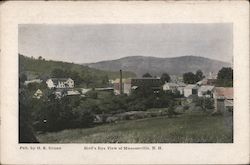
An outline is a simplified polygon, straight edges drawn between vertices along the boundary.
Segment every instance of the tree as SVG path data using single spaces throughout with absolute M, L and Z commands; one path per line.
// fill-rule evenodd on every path
M 27 79 L 27 78 L 26 74 L 21 74 L 19 77 L 19 82 L 24 83 Z
M 94 77 L 89 73 L 82 73 L 81 78 L 82 76 L 82 81 L 86 84 L 86 88 L 89 88 L 90 87 L 90 83 L 91 85 L 94 81 Z
M 191 72 L 188 72 L 183 74 L 183 79 L 184 83 L 189 84 L 193 84 L 197 82 L 196 79 L 196 75 L 195 74 Z
M 30 105 L 31 99 L 31 98 L 28 92 L 23 89 L 20 89 L 19 98 L 19 114 L 18 112 L 19 118 L 19 142 L 22 143 L 37 143 L 38 141 L 34 133 L 32 125 L 32 120 L 31 113 L 32 109 Z
M 197 70 L 195 75 L 196 77 L 196 82 L 197 82 L 203 79 L 204 77 L 203 72 L 201 70 Z
M 168 73 L 163 73 L 161 76 L 161 81 L 162 83 L 169 82 L 171 79 Z
M 72 78 L 74 81 L 75 85 L 80 85 L 82 81 L 82 79 L 79 74 L 78 72 L 74 71 L 70 71 L 66 72 L 68 74 L 65 74 L 66 76 Z
M 42 60 L 43 59 L 41 55 L 40 57 L 39 55 L 38 60 Z
M 53 69 L 51 73 L 52 77 L 63 78 L 63 77 L 67 77 L 64 70 L 60 69 L 61 68 L 55 68 L 57 69 Z
M 86 96 L 93 99 L 97 99 L 98 97 L 98 93 L 96 91 L 92 90 L 88 92 L 87 91 Z
M 146 73 L 141 77 L 152 77 L 152 75 L 148 73 Z
M 140 86 L 135 90 L 132 92 L 132 95 L 136 98 L 146 98 L 154 94 L 154 92 L 152 88 L 149 84 L 145 84 L 141 86 Z
M 102 83 L 102 85 L 107 85 L 109 83 L 109 79 L 108 75 L 105 75 L 101 77 Z
M 201 107 L 203 111 L 209 110 L 210 109 L 214 109 L 214 100 L 211 98 L 204 98 L 206 97 L 200 98 L 201 97 L 197 98 L 194 100 L 195 105 Z
M 197 74 L 191 73 L 193 72 L 188 72 L 183 74 L 183 79 L 184 83 L 191 84 L 193 84 L 203 79 L 204 77 L 203 72 L 201 70 L 197 70 L 196 73 Z
M 231 67 L 225 68 L 227 67 L 223 67 L 218 73 L 216 85 L 217 83 L 217 86 L 230 87 L 234 86 L 233 85 L 233 71 Z

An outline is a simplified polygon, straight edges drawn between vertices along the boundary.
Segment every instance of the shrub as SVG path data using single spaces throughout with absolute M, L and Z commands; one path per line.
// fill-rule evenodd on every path
M 196 98 L 194 101 L 195 105 L 201 107 L 204 111 L 208 109 L 214 109 L 214 100 L 211 98 Z
M 98 94 L 97 91 L 90 91 L 86 93 L 86 96 L 93 99 L 97 99 L 98 98 Z
M 185 111 L 189 109 L 189 107 L 190 106 L 186 105 L 183 107 L 183 111 L 184 109 Z

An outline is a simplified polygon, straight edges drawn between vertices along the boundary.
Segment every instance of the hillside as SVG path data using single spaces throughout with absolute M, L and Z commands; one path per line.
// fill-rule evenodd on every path
M 125 57 L 120 59 L 107 61 L 103 61 L 95 63 L 85 64 L 86 65 L 92 68 L 100 69 L 110 71 L 116 71 L 120 69 L 124 70 L 125 71 L 130 71 L 136 73 L 138 77 L 139 76 L 143 75 L 144 73 L 148 72 L 153 75 L 159 75 L 165 72 L 176 75 L 181 75 L 186 72 L 190 72 L 188 71 L 194 72 L 200 69 L 206 74 L 210 72 L 212 72 L 217 73 L 224 65 L 224 67 L 228 67 L 231 65 L 228 63 L 219 61 L 201 57 L 193 56 L 186 56 L 171 58 L 159 58 L 155 57 L 135 56 L 128 56 L 130 57 Z
M 19 54 L 19 72 L 20 74 L 25 73 L 29 79 L 37 78 L 37 77 L 41 78 L 46 77 L 50 77 L 51 75 L 52 70 L 57 69 L 61 69 L 66 70 L 75 71 L 81 75 L 90 75 L 93 77 L 99 77 L 108 76 L 109 79 L 114 79 L 119 77 L 119 70 L 117 71 L 103 71 L 98 69 L 90 68 L 87 66 L 83 66 L 79 64 L 70 63 L 58 61 L 54 61 L 50 60 L 49 61 L 42 59 L 36 59 L 24 56 Z M 123 75 L 125 77 L 134 77 L 135 75 L 134 73 L 130 72 L 124 72 Z

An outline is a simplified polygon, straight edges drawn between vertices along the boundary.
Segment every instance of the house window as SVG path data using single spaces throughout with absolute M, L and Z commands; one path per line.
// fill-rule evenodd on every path
M 192 89 L 192 94 L 197 94 L 197 89 Z

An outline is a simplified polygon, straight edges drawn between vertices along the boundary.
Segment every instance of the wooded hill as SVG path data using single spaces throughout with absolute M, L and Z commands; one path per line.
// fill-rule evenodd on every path
M 87 80 L 92 82 L 92 84 L 98 84 L 98 87 L 102 85 L 101 81 L 109 79 L 114 79 L 119 78 L 119 70 L 115 71 L 105 71 L 98 69 L 90 68 L 87 66 L 83 66 L 79 64 L 65 62 L 48 60 L 44 59 L 41 57 L 37 59 L 29 57 L 19 54 L 19 75 L 24 74 L 27 76 L 27 79 L 32 79 L 39 78 L 44 80 L 50 77 L 54 77 L 55 76 L 51 73 L 55 70 L 61 70 L 76 74 L 83 80 L 81 81 L 87 81 Z M 131 72 L 123 72 L 123 77 L 126 78 L 131 77 L 135 77 L 135 74 Z M 66 75 L 64 76 L 70 77 L 70 75 Z
M 151 74 L 152 75 L 159 76 L 163 73 L 166 72 L 172 75 L 181 75 L 186 72 L 194 72 L 201 69 L 204 74 L 208 74 L 210 72 L 216 73 L 223 67 L 228 67 L 232 66 L 228 63 L 216 60 L 195 56 L 187 56 L 168 58 L 151 57 L 141 56 L 129 56 L 127 57 L 121 58 L 116 60 L 104 61 L 99 62 L 95 63 L 83 64 L 86 66 L 88 66 L 92 68 L 98 69 L 102 68 L 102 70 L 113 71 L 117 70 L 119 68 L 120 70 L 120 68 L 125 71 L 130 71 L 137 74 L 137 76 L 141 76 L 147 72 Z

